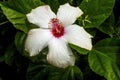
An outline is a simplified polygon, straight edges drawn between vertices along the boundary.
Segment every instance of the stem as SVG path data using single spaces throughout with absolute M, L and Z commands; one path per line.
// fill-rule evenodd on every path
M 10 21 L 6 21 L 1 23 L 0 22 L 0 26 L 9 22 Z

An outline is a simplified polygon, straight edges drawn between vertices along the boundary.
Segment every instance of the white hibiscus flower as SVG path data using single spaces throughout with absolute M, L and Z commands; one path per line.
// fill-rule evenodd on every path
M 92 46 L 91 40 L 92 36 L 86 32 L 83 28 L 83 27 L 78 26 L 80 25 L 73 24 L 77 18 L 81 16 L 83 13 L 78 7 L 74 7 L 70 6 L 67 2 L 67 4 L 61 5 L 58 10 L 57 15 L 54 14 L 48 5 L 40 6 L 34 9 L 29 13 L 26 15 L 29 22 L 38 26 L 40 28 L 30 30 L 27 37 L 25 44 L 26 52 L 27 50 L 30 54 L 30 56 L 33 56 L 38 54 L 41 50 L 47 46 L 48 46 L 49 50 L 49 52 L 47 55 L 47 61 L 51 64 L 57 67 L 64 68 L 71 65 L 72 67 L 75 63 L 75 58 L 71 50 L 68 46 L 68 43 L 71 43 L 85 49 L 91 50 Z

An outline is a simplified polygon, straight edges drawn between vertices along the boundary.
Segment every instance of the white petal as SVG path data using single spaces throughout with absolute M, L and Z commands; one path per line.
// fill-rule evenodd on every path
M 38 26 L 38 27 L 47 28 L 48 28 L 48 24 L 50 20 L 51 19 L 56 17 L 57 16 L 53 13 L 48 5 L 44 5 L 46 6 L 41 6 L 34 9 L 29 13 L 26 15 L 29 22 L 34 24 Z
M 67 3 L 68 4 L 61 5 L 59 9 L 58 10 L 57 16 L 59 20 L 60 19 L 62 21 L 65 26 L 67 26 L 74 23 L 76 19 L 82 15 L 83 13 L 79 7 L 75 7 L 71 6 Z
M 53 38 L 49 43 L 49 52 L 47 56 L 47 59 L 49 63 L 57 67 L 63 68 L 67 67 L 71 65 L 74 65 L 75 61 L 75 58 L 71 50 L 69 49 L 71 48 L 68 48 L 67 44 L 64 39 L 60 38 L 62 39 L 58 38 Z
M 90 50 L 92 49 L 92 44 L 91 40 L 92 36 L 84 30 L 84 28 L 77 25 L 73 25 L 66 27 L 65 31 L 66 30 L 65 36 L 68 40 L 68 42 L 76 45 L 82 48 L 84 48 Z
M 30 54 L 30 56 L 32 56 L 36 55 L 44 48 L 48 45 L 48 42 L 52 36 L 49 30 L 45 29 L 33 29 L 29 31 L 25 44 L 25 48 L 27 52 L 28 51 Z

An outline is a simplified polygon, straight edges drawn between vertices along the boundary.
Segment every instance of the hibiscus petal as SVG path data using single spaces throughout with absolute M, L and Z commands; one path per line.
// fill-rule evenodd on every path
M 32 56 L 36 55 L 44 48 L 48 45 L 48 42 L 52 36 L 49 30 L 47 29 L 33 29 L 29 31 L 25 44 L 25 50 L 29 52 L 30 54 L 30 56 Z
M 84 48 L 90 50 L 92 49 L 92 44 L 91 40 L 92 36 L 84 30 L 84 28 L 77 25 L 72 25 L 70 26 L 69 26 L 65 28 L 66 32 L 65 34 L 65 38 L 67 38 L 68 42 L 76 45 L 82 48 Z
M 70 65 L 74 65 L 75 61 L 75 58 L 71 50 L 70 51 L 70 47 L 69 49 L 65 40 L 61 38 L 52 38 L 54 39 L 50 40 L 49 45 L 49 52 L 47 56 L 47 59 L 49 63 L 57 67 L 64 68 Z
M 53 13 L 48 5 L 44 5 L 46 6 L 41 6 L 34 9 L 29 13 L 26 15 L 29 22 L 34 24 L 38 26 L 38 27 L 47 28 L 48 28 L 48 24 L 50 20 L 51 19 L 56 17 L 57 16 Z
M 58 10 L 57 16 L 59 20 L 60 19 L 65 26 L 67 26 L 74 23 L 76 19 L 82 15 L 83 13 L 79 7 L 75 7 L 71 6 L 67 3 L 68 4 L 61 5 L 59 9 Z

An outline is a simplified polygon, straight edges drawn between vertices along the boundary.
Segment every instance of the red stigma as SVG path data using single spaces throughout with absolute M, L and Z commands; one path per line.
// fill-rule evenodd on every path
M 51 30 L 52 33 L 54 37 L 60 38 L 60 37 L 64 35 L 64 28 L 62 22 L 60 22 L 60 20 L 56 18 L 54 18 L 50 20 Z

